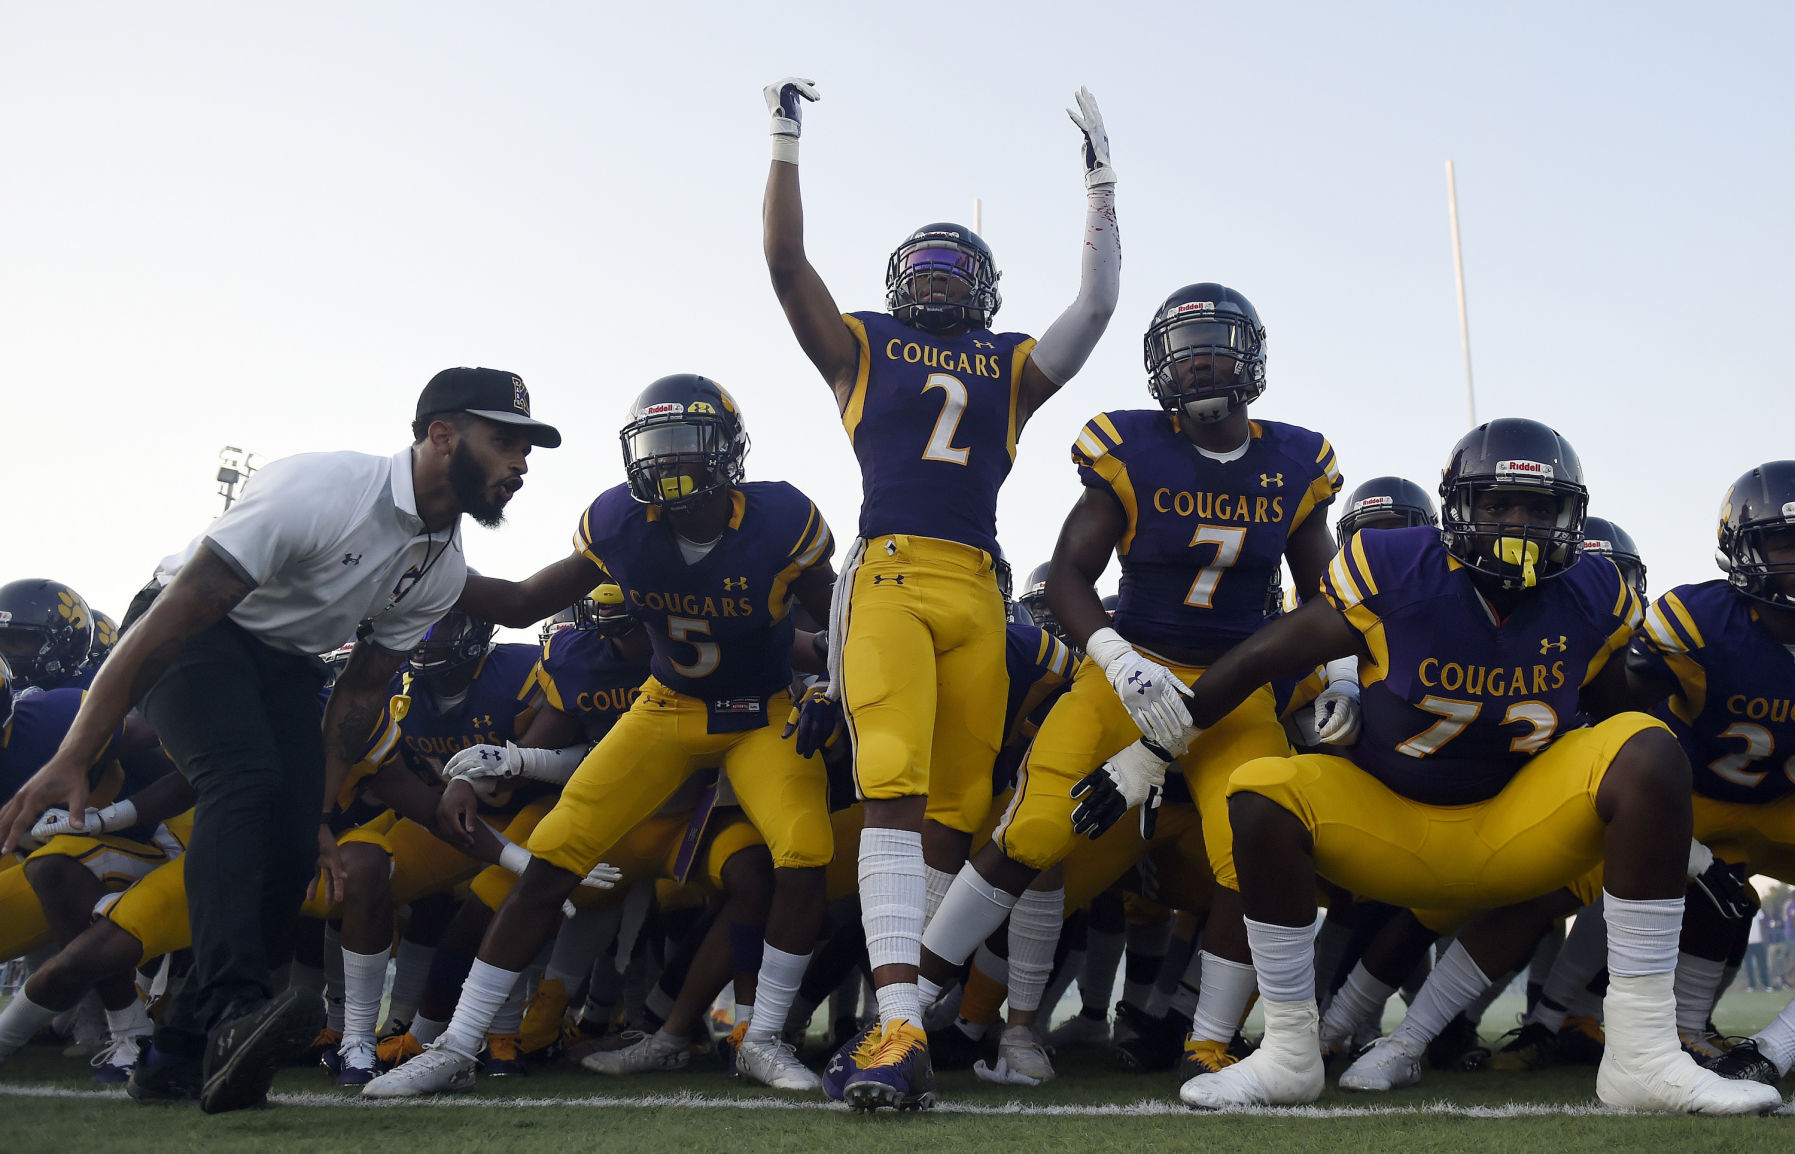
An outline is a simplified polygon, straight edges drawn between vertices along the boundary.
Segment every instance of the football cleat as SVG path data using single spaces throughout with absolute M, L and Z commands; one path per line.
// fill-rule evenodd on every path
M 378 1068 L 383 1071 L 392 1069 L 424 1052 L 424 1046 L 408 1031 L 392 1036 L 379 1039 L 376 1046 L 376 1059 Z
M 1319 1016 L 1313 998 L 1298 1002 L 1261 1002 L 1267 1030 L 1256 1052 L 1214 1073 L 1205 1073 L 1184 1082 L 1179 1095 L 1184 1104 L 1198 1109 L 1221 1110 L 1273 1105 L 1294 1105 L 1311 1103 L 1321 1094 L 1326 1080 L 1318 1042 Z
M 125 1035 L 112 1038 L 105 1047 L 93 1056 L 90 1062 L 95 1071 L 91 1077 L 91 1081 L 104 1084 L 117 1084 L 127 1082 L 137 1062 L 140 1050 L 140 1043 L 147 1043 L 148 1035 Z
M 199 1099 L 203 1080 L 201 1059 L 184 1057 L 163 1052 L 143 1039 L 138 1059 L 126 1083 L 127 1095 L 139 1102 L 187 1101 Z
M 1178 1065 L 1189 1022 L 1181 1016 L 1169 1014 L 1159 1019 L 1149 1019 L 1143 1015 L 1132 1024 L 1127 1038 L 1116 1042 L 1112 1048 L 1121 1067 L 1140 1074 L 1173 1069 Z M 1123 1032 L 1118 1028 L 1118 1037 Z
M 870 1063 L 881 1041 L 882 1033 L 880 1025 L 876 1021 L 862 1028 L 838 1047 L 826 1063 L 822 1076 L 824 1092 L 831 1100 L 842 1100 L 847 1081 Z
M 1391 1035 L 1377 1039 L 1339 1078 L 1340 1089 L 1361 1092 L 1383 1092 L 1416 1084 L 1421 1080 L 1421 1060 L 1426 1050 Z
M 1054 1079 L 1055 1072 L 1048 1054 L 1032 1027 L 1025 1025 L 1005 1027 L 1000 1042 L 996 1064 L 988 1064 L 982 1060 L 975 1063 L 973 1071 L 982 1080 L 999 1084 L 1029 1086 L 1038 1086 Z
M 623 1037 L 626 1031 L 606 1023 L 602 1025 L 579 1021 L 564 1026 L 561 1053 L 567 1060 L 576 1064 L 591 1053 L 620 1048 L 626 1044 Z
M 1487 1065 L 1490 1070 L 1509 1072 L 1543 1070 L 1554 1064 L 1558 1049 L 1557 1035 L 1540 1022 L 1529 1022 L 1503 1036 L 1509 1040 L 1491 1056 Z
M 1772 1059 L 1762 1053 L 1756 1041 L 1750 1037 L 1741 1040 L 1719 1057 L 1705 1064 L 1707 1069 L 1723 1077 L 1736 1080 L 1750 1080 L 1774 1087 L 1783 1075 Z
M 1752 1081 L 1730 1080 L 1699 1066 L 1676 1042 L 1674 974 L 1666 972 L 1640 976 L 1612 975 L 1604 1003 L 1607 1042 L 1597 1074 L 1597 1098 L 1609 1108 L 1711 1115 L 1763 1114 L 1778 1109 L 1783 1103 L 1777 1089 Z
M 972 1038 L 956 1022 L 929 1034 L 931 1060 L 937 1070 L 971 1070 L 990 1050 L 987 1040 L 990 1036 L 989 1031 L 980 1038 Z
M 374 1044 L 364 1043 L 347 1044 L 341 1056 L 342 1060 L 335 1084 L 342 1087 L 361 1087 L 371 1082 L 376 1075 L 377 1049 Z
M 1125 1001 L 1118 1001 L 1115 1008 L 1114 1021 L 1110 1043 L 1112 1047 L 1119 1047 L 1146 1032 L 1157 1019 L 1152 1018 L 1145 1010 Z
M 1107 1015 L 1100 1013 L 1094 1016 L 1082 1010 L 1048 1034 L 1048 1044 L 1056 1050 L 1083 1047 L 1104 1047 L 1112 1044 L 1112 1034 Z
M 476 1080 L 476 1059 L 453 1050 L 438 1041 L 399 1067 L 371 1079 L 362 1089 L 363 1096 L 376 1099 L 414 1097 L 447 1092 L 464 1092 L 473 1088 Z
M 1453 1017 L 1442 1032 L 1427 1045 L 1427 1057 L 1430 1067 L 1440 1070 L 1470 1071 L 1484 1068 L 1491 1057 L 1491 1050 L 1481 1042 L 1476 1026 L 1461 1012 Z
M 1559 1030 L 1557 1042 L 1557 1058 L 1563 1062 L 1580 1065 L 1599 1065 L 1605 1047 L 1605 1036 L 1601 1023 L 1594 1018 L 1582 1016 L 1567 1016 Z
M 545 978 L 539 983 L 525 1011 L 519 1033 L 519 1051 L 523 1058 L 545 1060 L 552 1058 L 559 1052 L 563 1035 L 563 1022 L 569 1002 L 569 994 L 561 980 Z
M 1215 1073 L 1238 1062 L 1240 1058 L 1230 1052 L 1230 1044 L 1215 1040 L 1201 1038 L 1193 1033 L 1186 1036 L 1178 1069 L 1181 1084 L 1201 1075 Z
M 613 1076 L 621 1076 L 644 1073 L 684 1070 L 690 1062 L 691 1048 L 686 1041 L 669 1038 L 658 1030 L 652 1034 L 635 1031 L 625 1031 L 622 1037 L 629 1040 L 629 1044 L 619 1049 L 595 1051 L 581 1059 L 580 1066 L 589 1072 Z
M 743 1038 L 734 1045 L 734 1072 L 743 1078 L 776 1089 L 809 1092 L 822 1090 L 822 1079 L 798 1060 L 794 1046 L 782 1040 L 754 1041 Z
M 1705 1065 L 1721 1057 L 1731 1047 L 1728 1042 L 1710 1029 L 1695 1031 L 1679 1031 L 1679 1041 L 1684 1052 L 1690 1055 L 1697 1063 Z
M 871 1111 L 883 1107 L 905 1110 L 932 1108 L 935 1101 L 936 1083 L 925 1031 L 907 1021 L 895 1020 L 883 1026 L 877 1048 L 866 1063 L 848 1078 L 843 1088 L 843 1099 L 856 1111 Z
M 322 999 L 312 991 L 291 986 L 259 1008 L 221 1022 L 208 1033 L 203 1066 L 205 1079 L 200 1098 L 201 1110 L 211 1115 L 264 1103 L 278 1068 L 304 1051 L 307 1043 L 324 1026 L 325 1010 Z
M 339 1067 L 338 1052 L 342 1042 L 342 1032 L 325 1026 L 312 1040 L 303 1055 L 304 1065 L 321 1065 L 334 1077 Z
M 520 1053 L 520 1034 L 487 1034 L 484 1055 L 480 1060 L 479 1072 L 489 1077 L 519 1076 L 529 1073 Z

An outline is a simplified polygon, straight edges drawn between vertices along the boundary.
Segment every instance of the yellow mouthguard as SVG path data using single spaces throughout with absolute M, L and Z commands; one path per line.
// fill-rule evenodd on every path
M 594 602 L 599 605 L 618 605 L 623 603 L 623 595 L 619 586 L 613 583 L 603 583 L 594 588 L 589 595 Z
M 671 499 L 678 498 L 688 495 L 694 490 L 693 480 L 687 476 L 681 475 L 673 477 L 662 477 L 659 483 L 660 494 L 664 498 Z
M 1522 567 L 1522 586 L 1529 589 L 1537 583 L 1535 565 L 1539 557 L 1539 546 L 1535 543 L 1521 538 L 1501 537 L 1496 544 L 1496 554 L 1505 564 Z

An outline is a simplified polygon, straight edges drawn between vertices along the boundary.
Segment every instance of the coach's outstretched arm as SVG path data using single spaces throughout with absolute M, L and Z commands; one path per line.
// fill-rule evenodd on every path
M 526 628 L 573 604 L 607 578 L 601 569 L 582 553 L 575 553 L 545 567 L 522 581 L 512 581 L 470 573 L 454 608 L 478 619 L 513 628 Z
M 73 829 L 83 830 L 88 792 L 87 773 L 131 708 L 140 701 L 190 640 L 228 615 L 253 588 L 203 540 L 190 559 L 139 620 L 123 635 L 94 680 L 58 750 L 0 811 L 0 852 L 11 852 L 48 806 L 66 805 Z
M 1115 171 L 1111 165 L 1107 132 L 1094 96 L 1083 87 L 1075 97 L 1080 111 L 1067 113 L 1083 135 L 1087 213 L 1081 241 L 1080 281 L 1078 294 L 1070 306 L 1043 333 L 1025 363 L 1019 394 L 1019 427 L 1080 370 L 1099 341 L 1118 303 L 1121 255 L 1115 210 Z
M 808 259 L 804 248 L 802 207 L 798 175 L 798 148 L 803 102 L 821 99 L 812 81 L 789 77 L 763 89 L 771 117 L 772 158 L 763 206 L 764 248 L 775 292 L 801 347 L 836 395 L 838 408 L 846 405 L 855 381 L 859 360 L 858 345 L 832 295 Z

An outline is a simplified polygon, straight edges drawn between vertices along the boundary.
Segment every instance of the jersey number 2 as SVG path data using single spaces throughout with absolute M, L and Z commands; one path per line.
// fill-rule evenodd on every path
M 954 376 L 943 373 L 933 373 L 928 376 L 923 386 L 924 393 L 933 388 L 941 388 L 944 394 L 942 408 L 922 455 L 923 459 L 950 463 L 963 466 L 967 464 L 970 449 L 966 447 L 955 447 L 952 442 L 968 401 L 968 395 L 964 383 Z

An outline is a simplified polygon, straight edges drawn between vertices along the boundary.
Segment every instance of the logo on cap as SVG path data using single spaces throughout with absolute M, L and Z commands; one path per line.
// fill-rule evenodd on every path
M 1497 461 L 1494 470 L 1497 477 L 1519 477 L 1552 480 L 1554 476 L 1553 466 L 1546 463 L 1524 460 Z
M 513 386 L 513 407 L 527 418 L 530 414 L 529 394 L 526 387 L 519 377 L 513 375 L 511 379 Z

